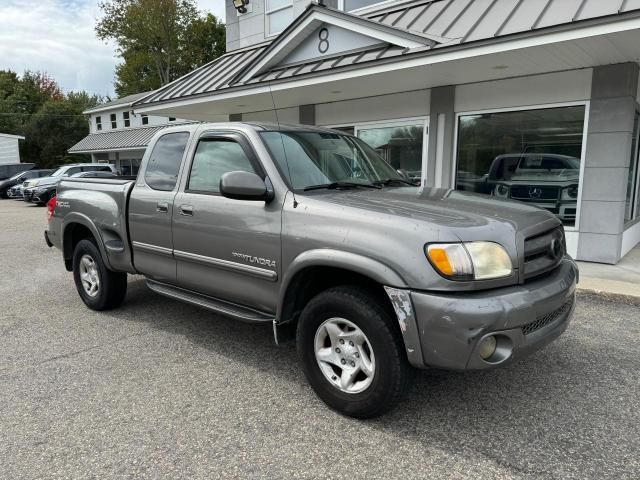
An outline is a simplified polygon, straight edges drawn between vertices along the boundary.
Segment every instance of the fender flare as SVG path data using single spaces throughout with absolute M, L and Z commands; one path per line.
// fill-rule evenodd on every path
M 333 267 L 351 271 L 368 277 L 382 285 L 400 288 L 407 288 L 407 284 L 398 273 L 380 261 L 358 254 L 332 249 L 314 249 L 299 254 L 291 263 L 284 274 L 276 312 L 276 320 L 280 322 L 286 296 L 291 283 L 297 274 L 308 267 Z
M 112 269 L 104 244 L 104 241 L 99 230 L 93 221 L 87 216 L 78 212 L 71 212 L 64 217 L 61 232 L 62 230 L 62 240 L 63 252 L 65 252 L 67 245 L 65 237 L 65 233 L 67 232 L 67 228 L 74 224 L 79 224 L 89 229 L 95 239 L 103 261 L 108 269 Z M 74 252 L 70 252 L 72 256 Z

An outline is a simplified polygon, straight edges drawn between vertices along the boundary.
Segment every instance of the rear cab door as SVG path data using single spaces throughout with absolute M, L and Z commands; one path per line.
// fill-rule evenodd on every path
M 174 198 L 178 190 L 180 173 L 190 137 L 190 131 L 186 128 L 184 131 L 172 130 L 161 135 L 150 146 L 145 155 L 142 169 L 139 173 L 130 198 L 129 207 L 129 224 L 134 266 L 138 272 L 158 281 L 169 283 L 176 283 L 176 262 L 173 255 L 172 221 Z

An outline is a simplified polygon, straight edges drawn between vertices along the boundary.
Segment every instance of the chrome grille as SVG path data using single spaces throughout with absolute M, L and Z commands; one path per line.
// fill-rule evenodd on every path
M 569 312 L 573 306 L 574 298 L 572 297 L 565 302 L 562 306 L 555 310 L 537 318 L 535 321 L 521 327 L 524 335 L 528 335 L 552 323 Z
M 525 281 L 545 273 L 555 268 L 562 259 L 566 251 L 564 232 L 563 227 L 559 227 L 525 239 L 524 246 L 524 261 L 522 275 Z

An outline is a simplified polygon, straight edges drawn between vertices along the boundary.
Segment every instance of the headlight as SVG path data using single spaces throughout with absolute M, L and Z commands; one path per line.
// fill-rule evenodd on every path
M 509 193 L 509 187 L 506 185 L 502 184 L 498 184 L 495 189 L 495 195 L 499 197 L 508 197 Z
M 474 242 L 442 244 L 431 244 L 426 247 L 426 255 L 432 265 L 441 275 L 453 280 L 485 280 L 510 276 L 513 270 L 511 260 L 505 249 L 500 245 L 494 242 L 478 241 Z
M 578 187 L 577 185 L 573 185 L 562 190 L 562 199 L 569 200 L 573 200 L 577 199 L 578 193 Z
M 38 185 L 39 183 L 38 179 L 33 181 L 29 181 L 26 185 L 27 188 L 34 187 Z

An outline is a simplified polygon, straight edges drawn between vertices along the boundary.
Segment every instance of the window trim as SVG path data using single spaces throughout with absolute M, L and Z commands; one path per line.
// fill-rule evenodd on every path
M 127 128 L 131 126 L 131 117 L 130 113 L 131 112 L 125 111 L 123 113 L 123 124 L 124 128 Z
M 95 123 L 96 131 L 102 131 L 102 119 L 100 115 L 99 115 L 95 117 Z
M 289 4 L 285 5 L 272 9 L 267 8 L 269 0 L 265 0 L 265 7 L 264 20 L 265 18 L 264 30 L 265 38 L 269 38 L 274 37 L 278 35 L 288 27 L 286 25 L 283 29 L 276 32 L 271 32 L 270 34 L 269 27 L 269 15 L 288 9 L 292 9 L 292 20 L 296 18 L 293 15 L 294 2 L 291 0 Z
M 421 168 L 421 182 L 420 186 L 424 187 L 426 183 L 428 168 L 429 139 L 430 116 L 407 117 L 392 119 L 370 121 L 352 122 L 341 124 L 333 124 L 327 128 L 354 127 L 354 136 L 358 138 L 358 133 L 359 129 L 378 128 L 405 126 L 412 124 L 421 123 L 423 127 L 423 146 Z
M 543 104 L 538 104 L 488 109 L 455 112 L 454 133 L 453 143 L 452 147 L 454 152 L 452 174 L 450 180 L 449 188 L 455 189 L 456 176 L 459 160 L 458 141 L 459 143 L 459 119 L 463 116 L 487 114 L 488 113 L 505 113 L 523 111 L 540 110 L 576 106 L 585 106 L 584 114 L 580 169 L 579 176 L 578 195 L 576 199 L 576 218 L 573 226 L 564 226 L 565 232 L 579 232 L 583 188 L 584 182 L 584 172 L 586 163 L 587 143 L 588 132 L 590 113 L 590 100 L 562 102 Z
M 142 126 L 146 126 L 149 125 L 149 115 L 145 114 L 141 114 L 141 124 Z M 146 119 L 146 124 L 145 122 Z
M 199 135 L 191 152 L 187 168 L 186 180 L 184 184 L 184 193 L 209 196 L 222 197 L 221 192 L 214 192 L 189 189 L 189 185 L 192 171 L 193 164 L 200 142 L 208 140 L 219 140 L 233 142 L 239 144 L 241 148 L 249 160 L 255 171 L 255 173 L 265 181 L 267 176 L 265 170 L 248 138 L 242 133 L 235 131 L 205 131 Z
M 111 113 L 110 116 L 110 120 L 111 130 L 116 129 L 118 128 L 117 119 L 117 113 Z

